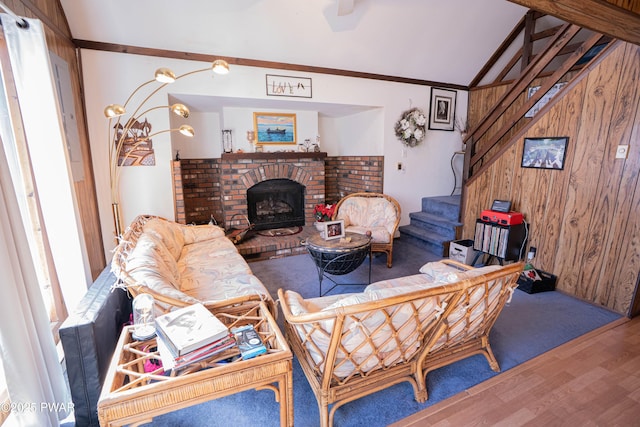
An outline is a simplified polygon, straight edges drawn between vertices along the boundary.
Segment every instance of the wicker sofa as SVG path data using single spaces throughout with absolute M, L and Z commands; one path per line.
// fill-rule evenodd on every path
M 212 310 L 224 307 L 226 312 L 242 311 L 264 300 L 272 313 L 276 313 L 275 304 L 268 291 L 257 277 L 253 275 L 247 263 L 230 240 L 226 237 L 223 229 L 214 225 L 187 226 L 153 216 L 138 216 L 127 229 L 115 251 L 111 266 L 113 273 L 133 296 L 143 292 L 153 295 L 160 310 L 165 311 L 200 302 Z
M 363 234 L 371 233 L 371 252 L 384 252 L 387 256 L 387 267 L 391 268 L 393 260 L 393 241 L 398 228 L 401 215 L 401 208 L 397 201 L 387 194 L 359 192 L 350 194 L 342 198 L 336 205 L 335 211 L 332 220 L 344 220 L 345 231 Z
M 496 319 L 517 285 L 516 281 L 523 268 L 522 262 L 505 266 L 490 266 L 477 269 L 449 260 L 426 264 L 419 274 L 370 284 L 362 293 L 328 296 L 304 300 L 298 293 L 279 289 L 278 296 L 284 316 L 287 337 L 317 398 L 322 426 L 332 426 L 335 412 L 343 404 L 404 381 L 411 383 L 416 401 L 422 402 L 427 399 L 426 376 L 429 371 L 476 354 L 483 354 L 494 371 L 499 371 L 499 366 L 492 352 L 489 340 L 489 333 Z

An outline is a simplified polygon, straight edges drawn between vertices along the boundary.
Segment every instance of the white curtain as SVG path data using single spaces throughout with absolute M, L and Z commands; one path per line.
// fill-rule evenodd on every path
M 2 283 L 0 301 L 0 337 L 1 353 L 10 399 L 15 408 L 6 423 L 10 425 L 27 426 L 55 426 L 59 424 L 59 420 L 67 416 L 72 405 L 69 393 L 50 329 L 49 319 L 39 287 L 38 279 L 15 189 L 20 183 L 14 182 L 10 172 L 9 161 L 15 161 L 15 153 L 10 144 L 14 142 L 10 135 L 3 133 L 0 154 L 0 267 Z M 27 30 L 18 27 L 14 18 L 7 15 L 0 15 L 3 32 L 8 40 L 26 34 L 28 39 L 36 39 L 33 45 L 22 45 L 21 53 L 26 56 L 48 56 L 47 50 L 40 47 L 44 44 L 44 34 L 40 21 L 28 20 L 29 26 Z M 0 109 L 4 125 L 11 120 L 7 108 Z M 6 107 L 6 92 L 4 86 L 0 85 L 3 107 Z M 27 123 L 11 123 L 19 128 Z

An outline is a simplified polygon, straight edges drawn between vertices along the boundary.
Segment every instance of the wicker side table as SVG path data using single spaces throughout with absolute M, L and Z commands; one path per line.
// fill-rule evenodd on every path
M 320 235 L 313 235 L 308 238 L 306 242 L 306 247 L 318 270 L 320 296 L 329 292 L 337 286 L 342 285 L 363 285 L 363 283 L 338 283 L 328 275 L 344 275 L 353 271 L 361 265 L 365 258 L 369 255 L 369 268 L 368 285 L 371 281 L 371 237 L 357 233 L 347 232 L 345 235 L 346 240 L 340 239 L 326 240 Z M 334 286 L 329 289 L 323 294 L 322 289 L 322 282 L 325 277 L 334 283 Z
M 230 349 L 218 357 L 187 368 L 178 375 L 164 376 L 162 368 L 148 373 L 144 372 L 143 365 L 146 360 L 159 357 L 158 352 L 149 350 L 155 347 L 155 338 L 145 341 L 136 341 L 131 337 L 132 327 L 124 328 L 108 370 L 98 404 L 98 416 L 101 426 L 137 425 L 149 422 L 156 416 L 225 396 L 252 389 L 271 389 L 280 405 L 280 426 L 293 426 L 293 401 L 292 352 L 264 302 L 240 316 L 215 313 L 220 319 L 231 327 L 252 323 L 269 349 L 267 353 L 248 360 L 239 360 L 229 363 L 221 363 L 220 360 L 238 353 L 237 348 Z

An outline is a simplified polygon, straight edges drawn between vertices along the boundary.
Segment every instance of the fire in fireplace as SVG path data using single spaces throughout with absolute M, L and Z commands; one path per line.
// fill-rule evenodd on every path
M 271 179 L 256 184 L 247 190 L 247 202 L 248 216 L 250 223 L 254 224 L 256 230 L 271 229 L 305 225 L 304 199 L 305 187 L 297 182 L 289 179 Z

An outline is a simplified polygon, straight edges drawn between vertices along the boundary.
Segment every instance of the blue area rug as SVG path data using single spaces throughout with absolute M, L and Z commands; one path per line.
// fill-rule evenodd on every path
M 557 292 L 532 294 L 516 291 L 510 304 L 503 310 L 490 335 L 492 348 L 503 372 L 585 333 L 618 319 L 620 315 Z M 418 403 L 413 398 L 413 391 L 409 383 L 402 383 L 349 403 L 338 409 L 335 416 L 335 427 L 360 426 L 384 426 L 402 419 L 469 388 L 496 375 L 490 368 L 485 358 L 477 355 L 431 372 L 427 376 L 428 402 Z M 148 425 L 159 426 L 279 426 L 279 405 L 275 401 L 273 392 L 252 390 L 205 403 L 157 417 Z M 264 282 L 274 297 L 278 288 L 294 289 L 307 298 L 318 296 L 318 275 L 310 256 L 301 255 L 276 260 L 256 262 L 250 265 L 255 274 Z M 440 258 L 399 239 L 394 247 L 394 263 L 391 269 L 386 268 L 385 256 L 374 257 L 372 264 L 372 281 L 413 274 L 425 263 Z M 316 400 L 298 363 L 294 357 L 294 422 L 296 427 L 313 427 L 319 424 L 319 414 Z M 362 283 L 368 275 L 367 259 L 354 273 L 334 278 L 340 283 Z M 364 288 L 357 286 L 338 286 L 332 293 L 356 292 Z

